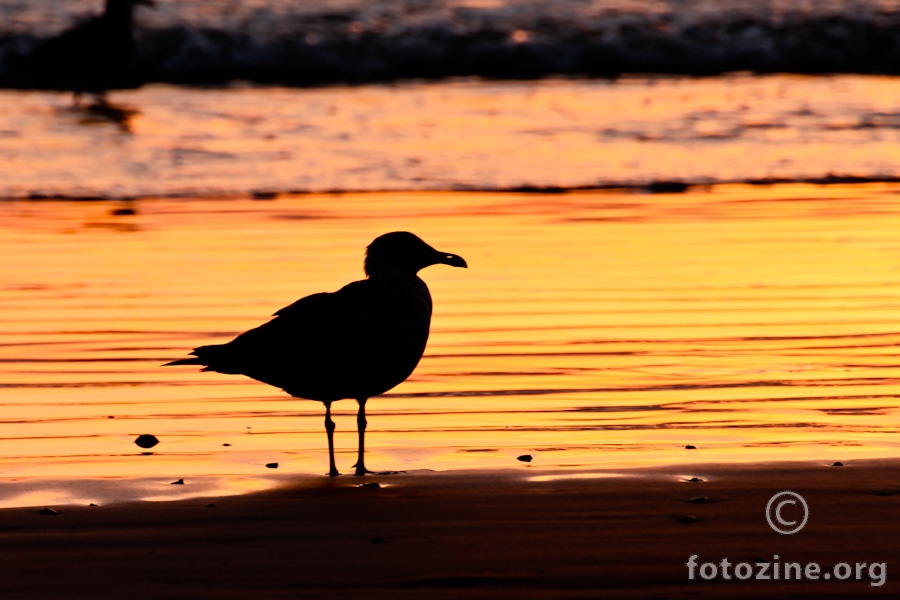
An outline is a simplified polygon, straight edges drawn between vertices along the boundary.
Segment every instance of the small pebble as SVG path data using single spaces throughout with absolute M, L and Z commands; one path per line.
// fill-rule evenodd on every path
M 111 416 L 106 417 L 109 419 L 115 419 L 115 416 L 109 415 Z
M 364 483 L 357 486 L 357 487 L 366 488 L 381 488 L 381 487 L 380 483 L 376 482 L 371 482 L 369 483 Z
M 845 465 L 841 462 L 835 462 L 830 466 L 837 467 L 841 467 Z
M 686 445 L 685 444 L 684 449 L 691 450 L 695 450 L 696 448 L 696 446 L 692 445 Z
M 677 520 L 678 522 L 688 524 L 695 523 L 699 520 L 694 516 L 685 516 L 678 519 Z
M 223 443 L 222 445 L 225 447 L 229 447 L 232 445 L 229 443 Z
M 90 503 L 89 506 L 92 507 L 97 507 L 98 505 L 94 503 Z
M 708 498 L 706 497 L 694 497 L 689 500 L 689 503 L 696 504 L 706 504 L 710 502 Z
M 375 536 L 377 537 L 372 538 L 371 543 L 376 544 L 381 544 L 386 543 L 385 539 L 379 536 Z
M 146 449 L 152 448 L 157 445 L 159 441 L 154 435 L 148 434 L 142 434 L 135 439 L 134 443 L 140 447 Z
M 214 508 L 215 506 L 215 504 L 211 504 L 213 503 L 206 505 L 206 508 Z
M 119 208 L 111 211 L 111 214 L 115 216 L 122 216 L 135 215 L 136 213 L 135 209 L 131 208 Z
M 58 515 L 58 513 L 56 510 L 49 508 L 45 508 L 39 514 L 49 516 Z
M 533 459 L 534 458 L 530 455 L 526 454 L 527 455 L 522 455 L 517 457 L 517 461 L 518 460 L 522 462 L 530 463 Z
M 645 187 L 646 191 L 653 194 L 677 194 L 686 192 L 691 186 L 689 184 L 679 181 L 666 181 L 654 181 Z
M 171 481 L 171 485 L 182 485 L 184 484 L 184 480 L 183 479 L 179 479 L 179 480 L 172 482 Z
M 279 464 L 276 462 L 272 462 L 274 463 L 268 463 L 265 465 L 267 468 L 274 469 L 278 468 Z
M 700 478 L 696 477 L 693 477 L 687 480 L 687 481 L 693 483 L 702 482 L 705 481 Z

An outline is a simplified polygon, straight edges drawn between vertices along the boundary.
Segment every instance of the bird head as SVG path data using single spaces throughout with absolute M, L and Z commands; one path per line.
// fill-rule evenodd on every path
M 393 232 L 379 236 L 368 246 L 364 265 L 365 271 L 368 276 L 385 273 L 401 273 L 414 274 L 423 268 L 436 264 L 444 264 L 456 267 L 467 268 L 467 263 L 463 258 L 457 255 L 439 251 L 430 246 L 414 234 L 407 232 Z

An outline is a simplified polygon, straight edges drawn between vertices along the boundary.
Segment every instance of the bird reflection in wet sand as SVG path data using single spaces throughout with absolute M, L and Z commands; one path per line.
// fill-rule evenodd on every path
M 76 108 L 84 110 L 88 122 L 103 120 L 116 123 L 127 130 L 128 120 L 137 112 L 131 108 L 112 104 L 106 97 L 107 90 L 134 86 L 134 69 L 136 58 L 136 44 L 133 31 L 134 9 L 137 5 L 154 6 L 154 0 L 106 0 L 105 10 L 102 15 L 94 17 L 44 42 L 31 53 L 11 60 L 11 66 L 23 86 L 44 89 L 71 90 L 74 94 Z M 82 106 L 81 95 L 91 95 L 94 101 Z
M 334 458 L 332 402 L 343 399 L 355 399 L 359 406 L 357 419 L 359 442 L 355 474 L 368 473 L 364 460 L 366 419 L 365 408 L 368 399 L 386 392 L 405 380 L 415 369 L 424 352 L 429 334 L 432 300 L 427 286 L 417 275 L 422 268 L 437 264 L 466 268 L 466 261 L 458 255 L 438 251 L 413 234 L 406 232 L 392 232 L 378 237 L 368 246 L 364 266 L 367 279 L 350 283 L 334 293 L 318 293 L 305 297 L 275 313 L 275 318 L 261 326 L 246 332 L 226 344 L 202 346 L 193 350 L 194 358 L 179 360 L 164 365 L 203 365 L 205 371 L 244 375 L 279 388 L 296 397 L 324 402 L 325 424 L 329 446 L 330 476 L 339 475 Z

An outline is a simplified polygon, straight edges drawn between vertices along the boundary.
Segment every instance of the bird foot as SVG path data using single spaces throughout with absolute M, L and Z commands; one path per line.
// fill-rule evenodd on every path
M 341 475 L 339 471 L 336 469 L 332 469 L 328 474 L 328 476 L 332 477 L 336 477 Z
M 357 476 L 362 476 L 367 474 L 371 474 L 376 473 L 364 467 L 356 467 L 355 474 Z

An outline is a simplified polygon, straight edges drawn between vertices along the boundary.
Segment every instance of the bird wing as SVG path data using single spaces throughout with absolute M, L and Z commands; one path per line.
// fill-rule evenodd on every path
M 334 318 L 356 320 L 364 319 L 368 316 L 372 294 L 371 282 L 365 279 L 348 284 L 334 293 L 318 293 L 307 296 L 275 312 L 273 316 L 304 320 L 326 318 Z
M 318 293 L 303 298 L 276 312 L 272 320 L 242 334 L 222 347 L 222 351 L 212 368 L 224 372 L 241 373 L 282 388 L 291 387 L 292 380 L 302 380 L 310 377 L 330 379 L 332 371 L 336 378 L 344 371 L 354 368 L 365 354 L 377 320 L 373 315 L 374 286 L 367 280 L 352 283 L 333 293 Z

